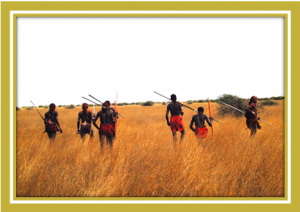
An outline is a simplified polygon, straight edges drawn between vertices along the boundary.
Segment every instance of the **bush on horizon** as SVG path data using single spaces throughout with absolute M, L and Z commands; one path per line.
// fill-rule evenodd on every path
M 64 107 L 67 109 L 74 109 L 75 107 L 75 105 L 71 104 L 71 105 Z
M 240 97 L 228 94 L 224 94 L 221 96 L 219 96 L 217 100 L 210 100 L 211 102 L 220 101 L 221 101 L 238 109 L 242 111 L 245 111 L 245 109 L 247 106 L 247 100 L 240 98 Z M 233 109 L 228 106 L 222 104 L 218 102 L 218 105 L 217 110 L 219 115 L 223 116 L 229 114 L 238 117 L 243 116 L 244 114 Z
M 141 106 L 153 106 L 154 102 L 152 101 L 147 101 Z
M 267 101 L 263 101 L 259 104 L 262 106 L 269 106 L 278 105 L 278 103 L 274 101 L 270 100 L 265 100 Z

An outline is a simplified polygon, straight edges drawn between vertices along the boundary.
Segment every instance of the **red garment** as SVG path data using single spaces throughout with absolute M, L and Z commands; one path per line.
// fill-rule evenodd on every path
M 115 132 L 114 125 L 110 124 L 101 124 L 100 127 L 99 134 L 104 135 L 109 135 L 113 136 Z
M 180 131 L 180 132 L 184 130 L 184 126 L 182 121 L 182 117 L 180 116 L 171 116 L 170 123 L 171 131 L 173 132 Z
M 203 127 L 199 127 L 195 129 L 195 134 L 197 138 L 206 138 L 207 136 L 207 131 L 208 131 L 206 127 L 205 126 Z
M 47 122 L 46 125 L 46 131 L 49 132 L 59 131 L 57 126 L 55 122 Z

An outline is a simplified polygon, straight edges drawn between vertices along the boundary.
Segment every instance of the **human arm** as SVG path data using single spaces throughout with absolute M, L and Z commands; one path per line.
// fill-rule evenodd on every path
M 60 132 L 61 134 L 62 132 L 62 130 L 59 123 L 58 118 L 58 113 L 56 113 L 55 115 L 54 113 L 55 120 Z
M 254 104 L 253 102 L 245 108 L 245 110 L 250 112 L 251 113 L 255 115 L 255 112 L 250 109 L 254 106 L 255 106 L 255 102 Z
M 190 124 L 190 128 L 194 133 L 195 129 L 193 127 L 194 121 L 195 123 L 194 117 L 193 117 Z
M 170 109 L 168 104 L 166 114 L 167 125 L 170 126 L 169 117 L 168 116 Z
M 181 112 L 180 113 L 182 117 L 184 114 L 183 109 L 180 105 L 181 109 Z
M 93 121 L 93 125 L 99 130 L 99 128 L 96 122 L 99 117 L 98 113 L 99 114 L 98 112 L 97 114 Z
M 212 127 L 213 120 L 212 117 L 207 118 L 209 117 L 207 116 L 205 116 L 205 119 L 209 126 Z
M 78 115 L 77 127 L 77 131 L 79 131 L 80 121 L 80 112 Z
M 44 123 L 46 126 L 47 120 L 47 113 L 45 113 Z

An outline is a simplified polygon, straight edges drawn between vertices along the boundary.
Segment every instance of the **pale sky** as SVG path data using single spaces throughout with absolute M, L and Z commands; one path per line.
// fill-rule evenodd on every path
M 115 100 L 117 91 L 119 97 L 118 102 L 142 102 L 150 100 L 157 102 L 167 101 L 152 92 L 156 91 L 168 97 L 174 93 L 179 101 L 196 100 L 209 98 L 214 99 L 223 94 L 230 94 L 239 96 L 243 98 L 249 98 L 254 95 L 261 97 L 284 96 L 284 18 L 278 18 L 27 18 L 17 18 L 17 107 L 30 106 L 30 99 L 37 105 L 48 105 L 53 102 L 58 105 L 89 103 L 80 97 L 90 94 L 102 101 Z

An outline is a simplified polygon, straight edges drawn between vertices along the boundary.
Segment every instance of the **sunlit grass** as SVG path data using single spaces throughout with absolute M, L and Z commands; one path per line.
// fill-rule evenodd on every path
M 60 123 L 63 130 L 62 134 L 58 133 L 55 142 L 49 142 L 47 134 L 43 134 L 44 128 L 43 122 L 35 110 L 23 110 L 17 111 L 17 197 L 71 197 L 106 196 L 115 197 L 119 196 L 134 197 L 167 197 L 171 196 L 186 197 L 234 197 L 238 196 L 251 197 L 284 197 L 284 116 L 283 101 L 278 101 L 280 105 L 272 106 L 266 106 L 259 116 L 264 120 L 274 125 L 274 127 L 261 123 L 262 128 L 255 137 L 249 138 L 250 131 L 246 129 L 245 118 L 226 117 L 214 116 L 225 124 L 214 123 L 214 137 L 209 127 L 209 136 L 203 141 L 207 146 L 205 150 L 194 134 L 189 128 L 190 121 L 195 112 L 185 109 L 183 119 L 186 130 L 185 140 L 179 145 L 174 146 L 170 129 L 166 123 L 165 117 L 166 105 L 156 105 L 148 107 L 138 106 L 122 106 L 118 109 L 125 118 L 120 117 L 117 132 L 117 138 L 111 151 L 107 146 L 101 153 L 98 132 L 93 140 L 87 139 L 83 143 L 79 135 L 75 135 L 77 118 L 80 107 L 73 109 L 57 108 Z M 207 103 L 188 105 L 194 108 L 203 106 L 207 114 Z M 216 104 L 212 102 L 213 114 L 216 114 Z M 41 113 L 45 113 L 48 109 L 39 109 Z M 96 107 L 97 112 L 101 107 Z

